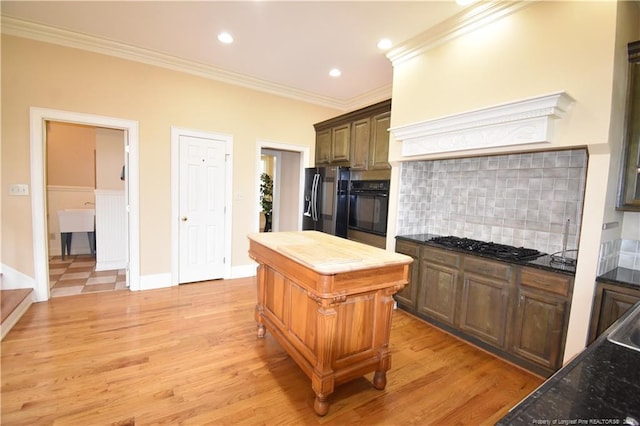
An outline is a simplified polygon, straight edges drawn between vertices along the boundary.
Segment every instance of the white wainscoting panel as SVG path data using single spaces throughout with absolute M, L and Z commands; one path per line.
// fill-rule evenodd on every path
M 127 254 L 127 223 L 125 195 L 124 191 L 110 190 L 95 190 L 96 210 L 96 271 L 107 270 L 122 269 L 126 268 Z

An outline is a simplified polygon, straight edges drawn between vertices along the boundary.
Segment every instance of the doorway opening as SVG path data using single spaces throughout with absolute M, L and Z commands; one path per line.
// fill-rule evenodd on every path
M 50 298 L 49 283 L 49 267 L 48 262 L 49 254 L 47 212 L 46 162 L 47 156 L 47 122 L 57 122 L 119 130 L 124 132 L 125 194 L 126 249 L 125 281 L 130 290 L 139 290 L 139 217 L 138 184 L 139 180 L 138 167 L 138 123 L 134 121 L 102 116 L 32 107 L 30 111 L 31 190 L 34 263 L 34 292 L 36 301 L 45 301 Z
M 46 121 L 46 194 L 48 241 L 49 281 L 50 297 L 58 297 L 93 292 L 102 292 L 126 289 L 126 218 L 124 165 L 125 161 L 125 130 L 113 129 L 64 122 Z
M 293 145 L 268 141 L 257 141 L 256 158 L 257 167 L 256 178 L 257 197 L 254 229 L 258 232 L 264 232 L 266 223 L 266 219 L 260 197 L 260 189 L 262 173 L 267 173 L 273 182 L 272 209 L 269 230 L 275 232 L 298 231 L 302 229 L 303 190 L 304 180 L 304 169 L 309 161 L 309 147 Z

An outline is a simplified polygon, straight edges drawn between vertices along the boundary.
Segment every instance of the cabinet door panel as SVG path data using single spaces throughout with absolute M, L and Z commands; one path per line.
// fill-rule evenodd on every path
M 462 294 L 460 316 L 460 329 L 498 347 L 504 347 L 505 342 L 508 307 L 508 282 L 492 279 L 469 273 L 465 273 Z
M 618 319 L 632 306 L 638 301 L 640 300 L 640 297 L 625 294 L 605 289 L 602 298 L 602 305 L 598 327 L 598 335 L 599 335 Z
M 564 325 L 567 305 L 566 301 L 543 293 L 520 289 L 516 314 L 516 324 L 513 332 L 512 349 L 515 354 L 549 368 L 556 369 L 560 367 L 564 335 Z
M 349 162 L 350 156 L 350 142 L 351 124 L 348 123 L 344 125 L 332 128 L 332 163 Z
M 420 279 L 420 295 L 418 303 L 418 310 L 423 313 L 445 323 L 453 325 L 455 321 L 455 309 L 457 292 L 458 270 L 431 263 L 423 260 L 421 264 Z
M 351 169 L 356 170 L 366 170 L 368 166 L 369 145 L 370 137 L 370 120 L 367 118 L 354 122 L 352 125 L 351 152 Z
M 416 300 L 418 285 L 418 259 L 413 256 L 413 263 L 409 267 L 409 271 L 408 284 L 399 292 L 394 296 L 398 301 L 410 307 L 415 308 L 416 304 Z
M 369 169 L 390 169 L 391 167 L 388 161 L 389 145 L 389 140 L 390 112 L 385 113 L 374 116 L 372 120 L 372 133 L 370 147 L 369 146 L 370 154 Z
M 325 165 L 331 163 L 331 130 L 329 129 L 317 133 L 316 138 L 316 157 L 315 161 L 316 165 Z
M 418 287 L 419 269 L 419 261 L 418 259 L 420 247 L 418 244 L 412 243 L 405 241 L 396 241 L 396 252 L 404 254 L 412 257 L 413 261 L 409 268 L 408 284 L 393 297 L 401 303 L 412 308 L 416 308 L 416 300 Z

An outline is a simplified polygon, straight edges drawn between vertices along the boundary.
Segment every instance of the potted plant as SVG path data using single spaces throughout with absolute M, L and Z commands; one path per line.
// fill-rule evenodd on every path
M 270 175 L 266 173 L 262 173 L 260 177 L 261 182 L 260 185 L 260 201 L 262 212 L 265 216 L 265 221 L 264 232 L 270 232 L 271 230 L 272 209 L 273 199 L 273 180 Z

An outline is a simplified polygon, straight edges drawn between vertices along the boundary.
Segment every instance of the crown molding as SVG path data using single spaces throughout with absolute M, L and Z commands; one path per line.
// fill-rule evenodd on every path
M 389 84 L 356 97 L 352 98 L 345 104 L 346 108 L 343 108 L 347 111 L 351 111 L 366 107 L 390 98 L 392 97 L 392 86 L 393 85 Z
M 552 94 L 529 98 L 495 106 L 397 127 L 390 129 L 395 139 L 402 142 L 402 156 L 413 156 L 449 152 L 546 142 L 550 143 L 552 139 L 552 119 L 562 118 L 575 100 L 565 92 L 558 92 Z
M 538 0 L 519 0 L 513 1 L 497 0 L 479 2 L 448 19 L 434 26 L 422 33 L 391 49 L 386 55 L 394 67 L 416 56 L 487 24 L 510 14 Z
M 359 106 L 370 99 L 378 100 L 388 98 L 391 92 L 390 86 L 381 88 L 353 99 L 345 100 L 320 95 L 310 92 L 271 82 L 247 75 L 231 72 L 209 65 L 181 58 L 107 39 L 5 16 L 1 18 L 1 33 L 9 35 L 74 48 L 156 66 L 234 85 L 335 109 L 346 111 L 355 105 Z

